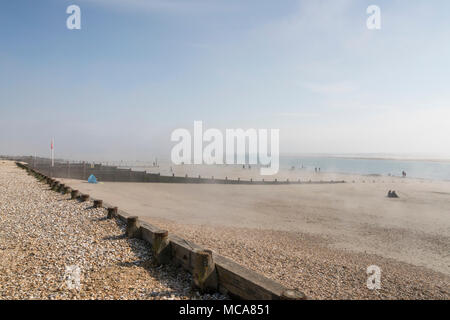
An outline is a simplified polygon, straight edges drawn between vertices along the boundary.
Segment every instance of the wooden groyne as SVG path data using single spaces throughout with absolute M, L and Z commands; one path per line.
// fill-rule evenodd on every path
M 52 168 L 49 159 L 42 159 L 38 162 L 31 157 L 21 157 L 19 158 L 9 158 L 12 160 L 27 163 L 29 167 L 47 176 L 57 178 L 87 180 L 92 173 L 99 181 L 108 182 L 131 182 L 154 183 L 178 183 L 201 184 L 229 184 L 252 185 L 278 185 L 301 184 L 334 184 L 345 183 L 345 181 L 330 181 L 292 180 L 264 179 L 260 181 L 253 180 L 231 179 L 226 178 L 222 179 L 208 178 L 199 176 L 195 177 L 183 176 L 166 176 L 154 173 L 148 173 L 144 171 L 134 171 L 131 169 L 125 169 L 114 166 L 107 166 L 99 164 L 60 162 L 56 162 Z
M 147 241 L 151 246 L 156 262 L 160 264 L 174 264 L 181 267 L 191 273 L 193 277 L 193 284 L 202 292 L 220 292 L 236 299 L 255 300 L 303 300 L 307 297 L 300 291 L 286 287 L 239 264 L 227 258 L 208 250 L 167 231 L 142 221 L 137 217 L 99 199 L 93 199 L 87 194 L 82 194 L 66 185 L 62 185 L 59 181 L 31 167 L 27 163 L 16 162 L 17 166 L 25 170 L 31 175 L 35 176 L 38 180 L 48 184 L 55 192 L 66 193 L 70 189 L 72 199 L 83 201 L 92 201 L 93 205 L 99 208 L 103 207 L 107 213 L 107 219 L 119 219 L 126 224 L 126 236 L 130 238 L 137 238 Z

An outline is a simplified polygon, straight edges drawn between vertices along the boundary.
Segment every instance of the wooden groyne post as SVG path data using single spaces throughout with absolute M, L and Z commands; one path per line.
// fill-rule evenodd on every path
M 201 292 L 209 292 L 218 290 L 218 281 L 217 274 L 213 257 L 211 250 L 196 250 L 194 253 L 194 266 L 193 275 L 194 285 L 199 288 Z
M 136 216 L 131 216 L 127 218 L 126 235 L 129 238 L 141 238 L 140 229 L 140 227 L 138 221 L 138 217 Z

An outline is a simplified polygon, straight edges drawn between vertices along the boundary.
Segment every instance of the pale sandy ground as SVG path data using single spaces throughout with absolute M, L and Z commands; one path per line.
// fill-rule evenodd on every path
M 315 298 L 434 298 L 449 298 L 448 290 L 450 270 L 450 182 L 382 177 L 329 174 L 318 174 L 297 170 L 280 172 L 278 176 L 292 180 L 347 180 L 346 184 L 324 185 L 270 185 L 266 186 L 130 183 L 102 183 L 94 185 L 78 180 L 63 180 L 70 186 L 112 204 L 219 252 L 286 284 L 296 285 Z M 391 284 L 384 282 L 386 290 L 376 296 L 365 288 L 365 268 L 372 264 L 382 266 L 384 279 L 391 279 Z M 212 168 L 204 170 L 216 170 L 210 175 L 236 177 L 236 172 L 243 178 L 243 168 Z M 391 188 L 400 195 L 400 199 L 390 199 L 385 196 Z M 420 286 L 428 289 L 416 289 L 414 282 L 419 280 L 418 272 L 426 278 Z M 358 274 L 348 275 L 340 274 L 341 270 Z M 180 168 L 175 168 L 177 175 L 184 175 Z M 337 271 L 341 280 L 334 279 Z M 338 291 L 335 281 L 342 287 Z M 308 276 L 314 268 L 319 269 Z

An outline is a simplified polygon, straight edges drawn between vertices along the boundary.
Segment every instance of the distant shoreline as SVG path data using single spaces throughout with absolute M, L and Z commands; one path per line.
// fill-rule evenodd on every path
M 379 157 L 361 157 L 341 156 L 332 156 L 329 158 L 341 158 L 345 159 L 366 160 L 384 160 L 401 161 L 422 162 L 441 162 L 450 163 L 450 159 L 434 159 L 414 158 L 399 158 Z
M 380 157 L 372 156 L 364 156 L 340 155 L 318 154 L 309 154 L 305 155 L 280 155 L 281 158 L 285 157 L 294 158 L 296 157 L 301 158 L 331 158 L 344 159 L 367 160 L 384 160 L 401 161 L 424 162 L 439 162 L 450 163 L 450 158 L 413 158 L 403 157 L 405 158 L 400 157 L 378 156 Z

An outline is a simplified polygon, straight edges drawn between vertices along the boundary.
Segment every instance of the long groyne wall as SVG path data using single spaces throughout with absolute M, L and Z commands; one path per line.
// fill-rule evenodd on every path
M 307 298 L 300 290 L 288 288 L 281 284 L 255 272 L 225 257 L 204 248 L 173 234 L 169 234 L 168 230 L 162 230 L 155 226 L 142 221 L 137 217 L 106 203 L 99 199 L 93 199 L 87 194 L 82 194 L 66 185 L 38 170 L 32 168 L 26 162 L 16 162 L 17 166 L 25 170 L 40 181 L 49 185 L 52 190 L 64 194 L 70 194 L 72 200 L 84 202 L 88 201 L 93 203 L 94 208 L 106 208 L 108 219 L 118 219 L 126 224 L 125 235 L 129 238 L 137 238 L 149 242 L 156 264 L 174 264 L 191 273 L 193 278 L 193 285 L 203 292 L 217 291 L 236 299 L 255 300 L 303 300 Z
M 258 181 L 254 180 L 230 179 L 220 179 L 208 178 L 199 176 L 195 177 L 183 176 L 166 176 L 154 173 L 148 173 L 144 171 L 137 171 L 99 164 L 93 164 L 84 162 L 76 163 L 56 161 L 52 167 L 50 159 L 44 158 L 35 159 L 34 157 L 9 157 L 10 160 L 28 163 L 29 167 L 34 169 L 50 177 L 59 178 L 87 180 L 92 173 L 99 181 L 110 182 L 126 182 L 159 183 L 175 183 L 206 184 L 235 184 L 258 185 L 312 184 L 328 184 L 343 183 L 346 181 L 302 181 L 298 180 L 294 181 L 290 180 L 264 179 Z

